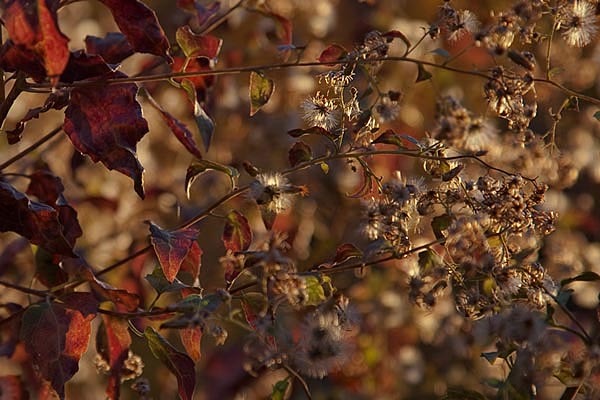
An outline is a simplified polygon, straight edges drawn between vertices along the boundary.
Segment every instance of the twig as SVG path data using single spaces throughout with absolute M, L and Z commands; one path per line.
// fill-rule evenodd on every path
M 54 129 L 44 136 L 36 141 L 32 144 L 11 158 L 0 165 L 0 171 L 4 169 L 20 159 L 24 157 L 51 139 L 59 133 L 62 129 L 62 125 Z

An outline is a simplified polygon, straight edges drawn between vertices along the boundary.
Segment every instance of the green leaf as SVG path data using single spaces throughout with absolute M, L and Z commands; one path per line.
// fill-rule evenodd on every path
M 444 215 L 433 217 L 431 224 L 436 239 L 442 239 L 445 237 L 442 232 L 442 231 L 447 229 L 452 223 L 452 218 L 447 214 L 442 214 Z
M 573 282 L 581 281 L 582 282 L 587 282 L 596 281 L 600 280 L 600 275 L 594 272 L 590 271 L 587 271 L 574 277 L 561 280 L 560 284 L 562 285 L 560 286 L 565 286 Z
M 196 382 L 195 371 L 195 365 L 193 360 L 187 355 L 178 351 L 152 327 L 147 327 L 143 333 L 146 338 L 149 346 L 154 356 L 158 359 L 175 375 L 177 380 L 179 397 L 183 400 L 192 400 Z
M 418 253 L 418 264 L 420 268 L 420 273 L 425 276 L 434 269 L 444 264 L 443 263 L 441 257 L 431 250 L 430 249 Z
M 176 278 L 175 278 L 171 284 L 166 278 L 164 274 L 160 265 L 154 268 L 152 273 L 145 276 L 145 278 L 148 282 L 155 290 L 159 294 L 178 291 L 184 288 L 189 288 L 189 286 Z
M 284 400 L 285 398 L 285 394 L 288 388 L 289 384 L 289 378 L 287 378 L 276 382 L 273 386 L 273 390 L 271 395 L 270 396 L 270 400 Z
M 255 115 L 270 99 L 274 91 L 274 80 L 265 77 L 262 72 L 258 72 L 252 71 L 250 75 L 249 93 L 250 97 L 250 116 Z
M 227 216 L 227 219 L 222 236 L 222 240 L 227 250 L 234 252 L 244 251 L 248 249 L 252 241 L 252 231 L 247 219 L 242 213 L 236 210 L 232 210 Z
M 390 128 L 384 132 L 376 139 L 371 143 L 377 144 L 381 143 L 382 144 L 390 144 L 395 146 L 401 149 L 406 149 L 402 141 L 402 136 L 399 135 L 392 130 Z
M 426 70 L 425 70 L 424 66 L 420 63 L 418 63 L 418 75 L 416 79 L 416 81 L 417 83 L 422 81 L 429 80 L 432 76 L 432 74 Z
M 237 180 L 239 177 L 239 171 L 235 168 L 207 160 L 194 160 L 187 169 L 185 183 L 186 194 L 189 200 L 190 196 L 190 187 L 199 175 L 209 170 L 213 170 L 224 173 L 229 177 L 233 188 L 237 187 Z
M 320 304 L 328 298 L 331 293 L 333 289 L 330 278 L 325 276 L 320 279 L 314 276 L 308 276 L 303 278 L 306 288 L 307 298 L 304 303 L 306 305 L 316 305 Z M 325 290 L 327 287 L 327 291 Z
M 596 111 L 598 112 L 595 112 L 593 116 L 596 120 L 600 121 L 600 111 Z

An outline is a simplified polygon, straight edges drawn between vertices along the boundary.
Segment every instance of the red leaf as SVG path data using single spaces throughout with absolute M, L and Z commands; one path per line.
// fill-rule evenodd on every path
M 32 51 L 42 60 L 47 75 L 52 78 L 61 75 L 69 59 L 68 38 L 62 34 L 58 28 L 56 12 L 58 5 L 58 0 L 13 0 L 8 3 L 2 17 L 9 36 L 15 44 Z
M 150 348 L 155 357 L 165 364 L 170 371 L 176 376 L 179 390 L 179 395 L 182 400 L 191 400 L 193 396 L 196 381 L 194 361 L 187 355 L 178 351 L 155 330 L 151 327 L 147 327 L 144 333 Z
M 92 301 L 88 293 L 73 293 L 64 305 L 56 303 L 41 303 L 30 306 L 23 315 L 20 336 L 25 344 L 25 348 L 31 359 L 34 366 L 43 378 L 49 381 L 52 387 L 62 399 L 65 395 L 64 385 L 78 370 L 78 362 L 87 347 L 91 332 L 91 321 L 96 317 L 94 313 L 84 314 L 77 309 L 66 308 L 71 306 L 78 307 L 83 303 Z
M 191 228 L 183 229 L 175 231 L 169 231 L 161 229 L 160 227 L 148 221 L 150 229 L 150 239 L 166 279 L 172 284 L 183 263 L 190 254 L 194 256 L 200 249 L 197 244 L 196 240 L 198 235 L 198 230 Z
M 71 103 L 65 111 L 64 130 L 79 151 L 90 156 L 94 162 L 101 161 L 108 169 L 115 169 L 133 179 L 135 190 L 142 199 L 144 194 L 142 183 L 142 176 L 143 168 L 136 157 L 135 150 L 136 144 L 148 131 L 148 124 L 142 116 L 141 107 L 136 99 L 137 88 L 136 84 L 123 84 L 73 88 L 71 95 Z M 116 72 L 113 77 L 122 77 L 126 75 Z
M 71 234 L 66 235 L 65 227 L 61 224 L 59 214 L 56 209 L 46 204 L 30 200 L 26 195 L 20 192 L 6 182 L 0 182 L 0 232 L 13 231 L 29 239 L 31 243 L 41 246 L 50 252 L 68 256 L 73 256 L 72 248 L 73 244 L 68 238 Z
M 93 54 L 101 56 L 108 64 L 116 64 L 120 63 L 125 59 L 134 53 L 134 51 L 126 36 L 119 32 L 110 32 L 103 38 L 88 35 L 85 39 L 86 51 L 89 54 Z
M 175 136 L 191 154 L 200 159 L 202 159 L 201 153 L 197 146 L 192 133 L 185 124 L 182 123 L 165 110 L 148 94 L 148 98 L 150 102 L 159 112 L 163 120 L 169 127 L 171 131 Z
M 202 331 L 199 326 L 193 327 L 194 326 L 183 328 L 178 330 L 182 344 L 183 344 L 188 354 L 194 362 L 198 362 L 201 358 L 201 345 Z
M 227 250 L 234 252 L 244 251 L 248 249 L 252 241 L 252 231 L 247 219 L 243 214 L 236 210 L 233 210 L 227 215 L 227 219 L 222 236 L 223 242 Z
M 211 71 L 210 62 L 207 58 L 202 57 L 189 60 L 188 64 L 185 65 L 186 59 L 182 57 L 175 57 L 172 67 L 172 72 L 196 72 Z M 197 100 L 200 102 L 205 102 L 207 97 L 207 90 L 215 84 L 217 78 L 213 75 L 202 75 L 204 76 L 189 77 L 184 79 L 192 83 L 196 91 Z M 175 78 L 176 82 L 181 82 L 182 78 Z M 184 65 L 187 67 L 183 70 Z
M 96 278 L 91 268 L 83 258 L 69 258 L 62 261 L 61 265 L 64 270 L 68 273 L 86 280 L 89 282 L 93 293 L 99 301 L 112 301 L 118 312 L 131 312 L 136 311 L 139 306 L 140 300 L 139 296 L 124 289 L 119 289 L 112 286 L 107 283 Z
M 154 11 L 138 0 L 99 0 L 109 8 L 117 25 L 123 34 L 125 35 L 135 51 L 144 53 L 148 53 L 163 57 L 170 63 L 172 60 L 168 53 L 169 47 L 169 42 L 162 28 L 159 23 Z
M 131 345 L 131 337 L 128 330 L 128 321 L 106 315 L 102 315 L 102 322 L 98 330 L 96 338 L 96 347 L 98 352 L 110 366 L 110 375 L 106 392 L 109 399 L 114 400 L 118 399 L 120 394 L 121 373 L 124 362 L 128 357 L 129 349 Z
M 187 256 L 183 261 L 181 265 L 180 271 L 189 273 L 192 279 L 192 284 L 199 276 L 201 264 L 201 257 L 203 252 L 198 243 L 194 242 L 190 248 L 190 250 Z
M 324 63 L 329 63 L 334 62 L 339 60 L 347 54 L 347 51 L 341 46 L 336 44 L 332 44 L 322 51 L 318 59 L 319 62 Z
M 0 67 L 4 70 L 10 72 L 23 71 L 35 81 L 39 83 L 45 79 L 46 73 L 44 66 L 35 52 L 16 46 L 13 41 L 9 39 L 4 43 L 0 49 Z
M 188 25 L 178 28 L 176 35 L 176 39 L 178 44 L 187 58 L 192 58 L 205 57 L 211 60 L 217 58 L 221 48 L 223 40 L 211 35 L 200 35 L 193 32 Z

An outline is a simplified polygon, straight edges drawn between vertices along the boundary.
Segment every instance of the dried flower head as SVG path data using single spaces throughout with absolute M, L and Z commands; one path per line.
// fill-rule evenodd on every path
M 337 127 L 340 120 L 340 114 L 335 100 L 329 98 L 319 92 L 316 93 L 316 94 L 303 102 L 301 106 L 304 112 L 303 119 L 312 126 L 317 126 L 329 131 Z
M 562 34 L 567 43 L 571 46 L 578 47 L 583 47 L 590 43 L 598 30 L 595 12 L 596 7 L 591 3 L 585 0 L 575 0 L 572 5 L 562 8 L 562 12 L 559 15 L 559 22 L 558 26 L 564 30 Z
M 287 209 L 291 205 L 293 194 L 306 194 L 306 189 L 302 187 L 291 185 L 287 179 L 279 173 L 261 173 L 256 176 L 256 180 L 251 183 L 250 188 L 250 196 L 256 201 L 258 205 L 264 206 L 271 212 L 279 213 Z
M 302 328 L 302 334 L 294 356 L 295 365 L 301 373 L 314 378 L 322 378 L 331 372 L 340 368 L 349 357 L 350 350 L 348 341 L 346 340 L 347 334 L 339 320 L 337 312 L 317 312 L 307 318 Z

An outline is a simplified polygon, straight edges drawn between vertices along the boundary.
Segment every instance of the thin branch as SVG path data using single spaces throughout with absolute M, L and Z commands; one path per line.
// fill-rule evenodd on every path
M 283 368 L 291 374 L 295 379 L 299 381 L 306 395 L 309 400 L 313 398 L 311 394 L 308 386 L 306 382 L 297 372 L 287 365 L 283 364 Z
M 48 291 L 42 291 L 33 289 L 26 287 L 21 286 L 8 282 L 1 280 L 0 281 L 0 285 L 28 294 L 33 295 L 44 298 L 45 298 L 51 295 Z
M 36 141 L 32 144 L 11 158 L 0 165 L 0 171 L 11 165 L 15 162 L 24 157 L 51 139 L 59 133 L 62 129 L 62 125 L 54 129 L 44 136 Z
M 0 105 L 0 127 L 2 127 L 10 109 L 19 95 L 25 89 L 26 85 L 26 78 L 25 74 L 21 71 L 19 71 L 16 76 L 15 83 L 6 97 Z M 2 90 L 4 91 L 4 77 L 2 80 L 3 88 Z

